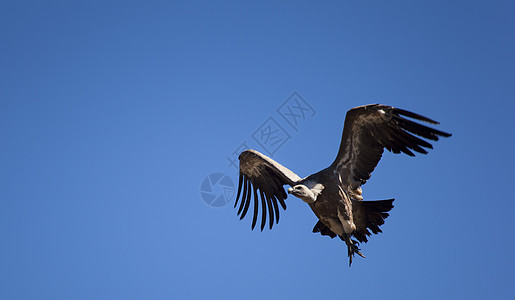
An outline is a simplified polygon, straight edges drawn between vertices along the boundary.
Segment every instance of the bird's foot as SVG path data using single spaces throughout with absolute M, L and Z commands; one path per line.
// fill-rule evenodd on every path
M 359 244 L 360 243 L 355 240 L 349 239 L 351 241 L 347 243 L 348 248 L 349 266 L 349 267 L 351 266 L 354 255 L 357 254 L 362 257 L 365 258 L 365 256 L 360 252 L 360 248 L 358 246 Z
M 361 249 L 357 246 L 359 246 L 359 242 L 355 240 L 352 240 L 353 245 L 354 249 L 354 252 L 358 254 L 360 256 L 364 258 L 366 258 L 360 251 Z

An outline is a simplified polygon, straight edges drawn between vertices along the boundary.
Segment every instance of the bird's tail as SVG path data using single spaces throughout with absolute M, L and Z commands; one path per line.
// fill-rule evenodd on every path
M 360 242 L 368 242 L 367 236 L 369 236 L 373 233 L 376 234 L 383 231 L 379 227 L 385 223 L 385 219 L 389 216 L 388 212 L 393 208 L 393 203 L 394 199 L 387 199 L 389 200 L 365 201 L 353 201 L 353 212 L 355 223 L 358 215 L 361 216 L 360 220 L 363 220 L 364 224 L 356 224 L 356 230 L 353 234 L 356 239 Z

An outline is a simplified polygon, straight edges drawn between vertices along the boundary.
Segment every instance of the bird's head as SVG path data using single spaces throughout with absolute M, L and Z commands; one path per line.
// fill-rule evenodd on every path
M 303 185 L 296 185 L 288 189 L 288 193 L 293 195 L 301 199 L 302 200 L 307 203 L 311 203 L 315 202 L 316 198 L 314 193 L 307 186 Z

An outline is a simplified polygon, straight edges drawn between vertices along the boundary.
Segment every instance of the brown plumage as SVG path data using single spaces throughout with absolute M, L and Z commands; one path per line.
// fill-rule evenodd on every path
M 451 134 L 434 129 L 408 119 L 409 118 L 435 125 L 439 123 L 421 115 L 386 105 L 375 104 L 356 107 L 348 111 L 345 120 L 340 147 L 335 160 L 329 167 L 309 176 L 302 178 L 270 158 L 254 150 L 246 150 L 239 155 L 240 171 L 238 189 L 235 208 L 241 195 L 238 213 L 241 219 L 245 217 L 252 201 L 253 207 L 252 230 L 256 226 L 259 211 L 261 211 L 261 231 L 266 225 L 267 215 L 270 229 L 279 221 L 279 204 L 285 211 L 287 195 L 283 186 L 290 185 L 288 192 L 301 199 L 308 204 L 319 219 L 312 232 L 319 232 L 332 238 L 339 236 L 348 246 L 349 265 L 355 253 L 364 257 L 357 245 L 368 241 L 368 236 L 382 232 L 380 228 L 393 206 L 393 199 L 376 201 L 363 201 L 361 186 L 368 180 L 381 158 L 384 149 L 394 153 L 404 153 L 413 157 L 415 152 L 427 155 L 427 149 L 433 149 L 432 145 L 424 139 L 438 141 L 439 137 L 450 137 Z

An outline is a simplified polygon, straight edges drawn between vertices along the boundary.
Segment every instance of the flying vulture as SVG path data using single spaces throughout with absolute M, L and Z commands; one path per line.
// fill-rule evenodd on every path
M 436 125 L 438 122 L 418 114 L 386 105 L 372 104 L 353 108 L 347 112 L 340 147 L 335 160 L 329 167 L 303 178 L 270 158 L 255 150 L 245 150 L 239 156 L 240 168 L 238 188 L 235 207 L 242 196 L 238 211 L 241 220 L 245 217 L 253 201 L 253 209 L 252 230 L 255 226 L 261 206 L 261 231 L 266 225 L 267 215 L 270 229 L 279 221 L 279 204 L 285 211 L 287 194 L 282 186 L 289 185 L 288 192 L 306 202 L 319 220 L 313 228 L 313 233 L 319 232 L 332 238 L 338 236 L 348 246 L 349 267 L 355 254 L 365 257 L 358 247 L 360 243 L 366 243 L 368 236 L 382 232 L 380 228 L 393 206 L 394 199 L 375 201 L 363 201 L 361 186 L 366 183 L 381 158 L 384 149 L 394 153 L 404 153 L 413 157 L 415 152 L 427 154 L 426 148 L 433 149 L 432 145 L 424 139 L 436 141 L 441 137 L 450 137 L 451 134 L 434 129 L 413 121 L 417 120 Z

